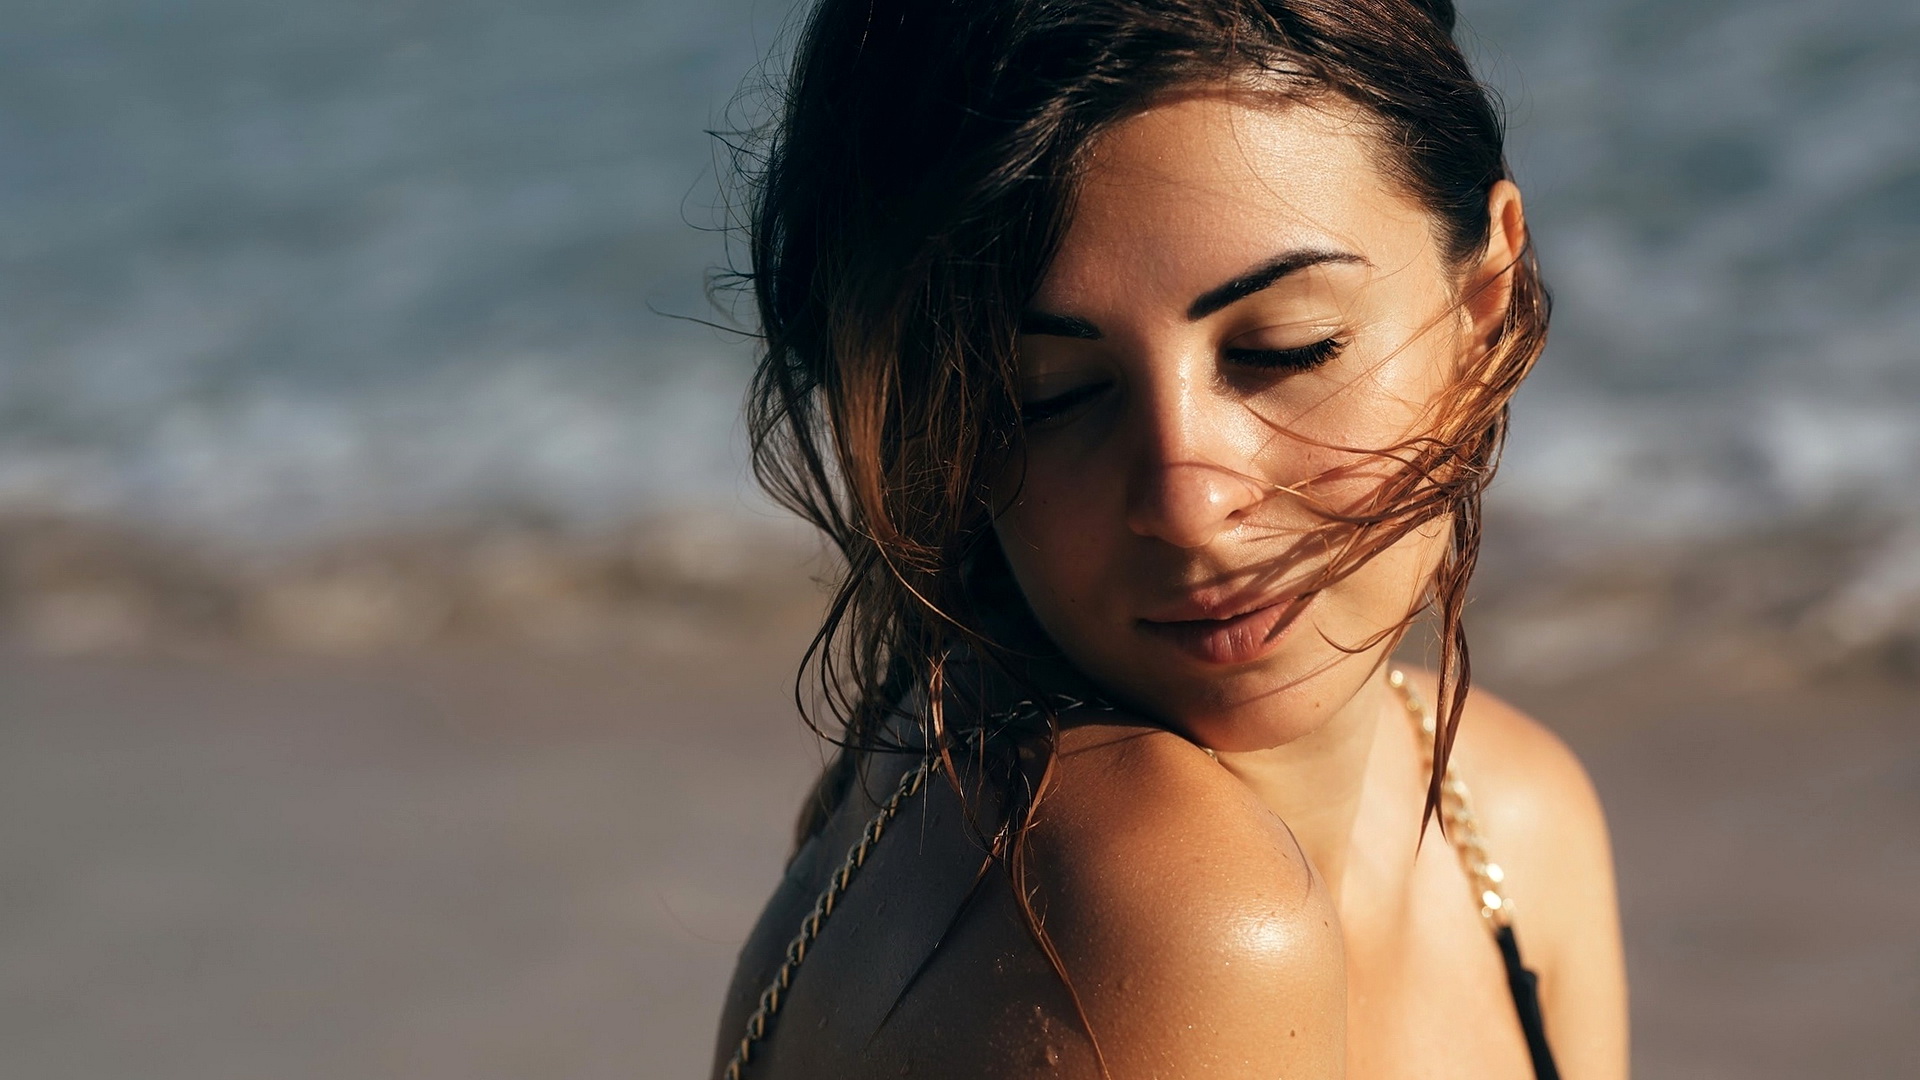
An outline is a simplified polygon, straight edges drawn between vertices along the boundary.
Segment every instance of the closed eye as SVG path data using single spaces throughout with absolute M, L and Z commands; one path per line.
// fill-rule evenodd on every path
M 1343 349 L 1346 343 L 1335 338 L 1329 338 L 1310 345 L 1288 349 L 1243 349 L 1229 348 L 1224 351 L 1224 358 L 1233 364 L 1280 372 L 1303 372 L 1317 368 L 1329 361 Z
M 1022 403 L 1020 410 L 1020 418 L 1023 425 L 1030 426 L 1041 425 L 1061 417 L 1098 397 L 1108 389 L 1108 383 L 1091 383 L 1041 400 Z

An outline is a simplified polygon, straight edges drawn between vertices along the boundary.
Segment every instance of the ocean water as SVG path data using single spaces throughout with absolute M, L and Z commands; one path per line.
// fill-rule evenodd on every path
M 1614 1 L 1586 4 L 1499 1 L 1463 4 L 1464 40 L 1508 104 L 1513 158 L 1557 303 L 1552 344 L 1518 406 L 1499 498 L 1508 505 L 1602 532 L 1677 538 L 1742 531 L 1830 511 L 1913 518 L 1920 501 L 1920 173 L 1920 6 L 1900 0 L 1845 0 L 1819 5 L 1763 0 Z
M 792 16 L 781 0 L 582 0 L 289 4 L 268 0 L 103 0 L 9 6 L 0 48 L 0 505 L 134 518 L 237 544 L 279 544 L 469 516 L 524 513 L 592 527 L 673 506 L 753 507 L 742 465 L 738 401 L 750 362 L 748 343 L 673 316 L 713 317 L 702 275 L 724 257 L 716 147 L 704 131 L 745 115 L 729 103 Z M 1509 105 L 1513 155 L 1557 302 L 1555 339 L 1523 399 L 1497 499 L 1534 517 L 1589 531 L 1660 537 L 1726 534 L 1845 505 L 1920 520 L 1920 5 L 1904 0 L 1467 1 L 1463 37 Z

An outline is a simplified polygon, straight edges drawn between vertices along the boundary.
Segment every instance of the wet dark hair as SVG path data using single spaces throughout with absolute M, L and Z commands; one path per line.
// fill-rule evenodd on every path
M 950 705 L 948 666 L 959 652 L 1019 668 L 975 570 L 996 564 L 989 483 L 1021 446 L 1014 354 L 1018 317 L 1040 283 L 1067 225 L 1090 145 L 1106 130 L 1172 92 L 1222 87 L 1271 96 L 1277 103 L 1340 99 L 1356 105 L 1375 127 L 1379 167 L 1430 214 L 1447 265 L 1464 271 L 1487 248 L 1491 188 L 1507 176 L 1500 117 L 1452 38 L 1454 11 L 1444 0 L 821 0 L 802 30 L 775 121 L 745 160 L 750 285 L 765 343 L 748 404 L 756 474 L 770 494 L 820 527 L 843 561 L 843 572 L 803 669 L 843 750 L 808 801 L 798 828 L 804 841 L 843 798 L 865 753 L 895 746 L 888 719 L 910 695 L 925 703 L 926 733 L 940 749 L 982 718 Z M 1510 305 L 1494 347 L 1467 362 L 1431 431 L 1399 447 L 1369 449 L 1401 463 L 1364 512 L 1327 515 L 1348 540 L 1327 575 L 1337 577 L 1423 523 L 1449 518 L 1452 541 L 1424 601 L 1439 622 L 1441 691 L 1429 810 L 1435 802 L 1471 674 L 1460 615 L 1479 544 L 1479 502 L 1505 435 L 1508 399 L 1545 344 L 1548 304 L 1530 251 L 1512 268 Z M 1033 801 L 1014 792 L 999 827 L 985 829 L 1018 884 L 1025 872 L 1020 846 Z

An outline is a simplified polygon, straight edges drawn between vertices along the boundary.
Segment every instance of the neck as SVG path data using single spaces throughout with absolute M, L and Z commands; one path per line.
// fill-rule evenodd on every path
M 1382 717 L 1390 714 L 1393 692 L 1376 668 L 1357 692 L 1316 731 L 1283 745 L 1253 751 L 1217 752 L 1217 759 L 1285 822 L 1338 903 L 1372 751 Z

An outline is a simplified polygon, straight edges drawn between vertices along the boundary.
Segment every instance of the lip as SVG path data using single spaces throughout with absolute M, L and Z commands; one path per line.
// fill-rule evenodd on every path
M 1243 664 L 1263 657 L 1276 648 L 1316 593 L 1306 593 L 1277 599 L 1226 617 L 1202 617 L 1171 619 L 1141 619 L 1136 622 L 1142 631 L 1173 646 L 1194 659 L 1210 665 Z

